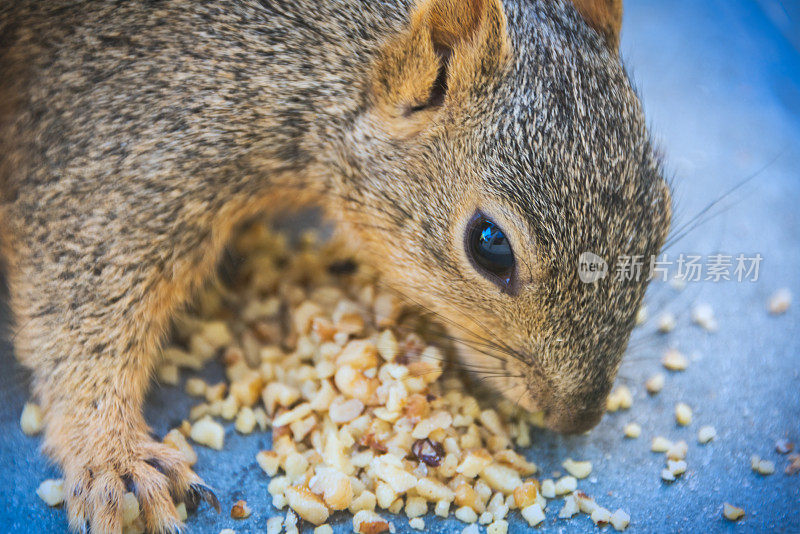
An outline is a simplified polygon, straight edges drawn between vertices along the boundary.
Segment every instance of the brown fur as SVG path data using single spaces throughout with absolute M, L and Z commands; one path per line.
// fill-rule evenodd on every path
M 34 393 L 46 412 L 45 450 L 64 469 L 70 525 L 77 531 L 120 532 L 120 498 L 127 488 L 136 492 L 150 532 L 171 532 L 180 526 L 172 499 L 196 500 L 208 494 L 198 477 L 169 449 L 150 438 L 140 409 L 159 344 L 174 312 L 206 280 L 237 223 L 255 213 L 315 202 L 358 241 L 363 258 L 382 270 L 387 284 L 441 315 L 460 339 L 464 359 L 506 373 L 498 387 L 513 401 L 546 411 L 548 424 L 561 431 L 583 431 L 597 421 L 626 344 L 646 283 L 622 285 L 609 279 L 587 286 L 576 279 L 577 254 L 589 249 L 610 259 L 625 253 L 652 254 L 661 247 L 670 222 L 669 193 L 651 149 L 640 108 L 615 52 L 606 47 L 608 12 L 561 0 L 423 0 L 413 5 L 409 0 L 231 1 L 42 2 L 23 0 L 1 8 L 0 21 L 5 52 L 0 59 L 0 187 L 0 249 L 7 263 L 17 356 L 34 373 Z M 474 268 L 463 248 L 466 223 L 477 210 L 490 215 L 509 235 L 519 264 L 513 287 L 504 292 Z
M 619 39 L 622 22 L 622 0 L 574 0 L 576 8 L 582 15 L 589 25 L 605 37 L 611 50 L 617 50 L 619 46 Z

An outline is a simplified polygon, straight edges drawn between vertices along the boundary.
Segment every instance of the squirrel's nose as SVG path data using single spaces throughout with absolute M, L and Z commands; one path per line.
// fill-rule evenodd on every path
M 545 413 L 545 423 L 550 429 L 563 434 L 577 434 L 585 432 L 597 425 L 605 412 L 604 406 L 588 408 L 574 408 L 573 406 L 565 405 L 560 406 L 556 405 Z

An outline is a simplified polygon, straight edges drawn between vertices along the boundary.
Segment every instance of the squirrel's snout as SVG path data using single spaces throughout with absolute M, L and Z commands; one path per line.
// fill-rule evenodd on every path
M 577 434 L 585 432 L 589 430 L 598 424 L 604 412 L 604 408 L 595 408 L 583 410 L 561 409 L 557 408 L 552 410 L 547 411 L 545 417 L 545 422 L 548 428 L 557 432 L 565 434 Z

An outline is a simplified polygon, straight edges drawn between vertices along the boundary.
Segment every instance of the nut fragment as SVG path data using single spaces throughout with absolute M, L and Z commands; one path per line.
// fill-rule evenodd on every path
M 761 475 L 767 476 L 773 474 L 775 470 L 775 466 L 774 462 L 762 459 L 756 455 L 751 456 L 751 469 L 755 472 Z
M 654 395 L 660 392 L 663 388 L 665 384 L 665 376 L 661 373 L 657 373 L 649 378 L 645 383 L 646 389 L 650 395 Z
M 718 327 L 713 308 L 708 304 L 703 303 L 695 305 L 692 310 L 691 315 L 692 321 L 704 329 L 709 332 L 715 332 Z
M 65 500 L 65 494 L 63 484 L 63 479 L 46 479 L 38 487 L 36 491 L 37 495 L 47 504 L 52 507 L 58 506 Z
M 612 515 L 611 513 L 610 522 L 614 529 L 618 531 L 623 531 L 629 526 L 630 520 L 630 515 L 621 509 L 617 509 Z
M 780 454 L 788 454 L 794 450 L 794 444 L 786 439 L 779 439 L 776 443 L 775 447 L 776 451 Z
M 672 445 L 672 441 L 660 436 L 656 436 L 658 437 L 653 438 L 651 445 L 651 452 L 667 452 Z
M 659 316 L 657 329 L 661 333 L 666 333 L 671 332 L 675 328 L 676 324 L 676 318 L 674 314 L 670 312 L 666 312 Z
M 683 403 L 678 403 L 675 407 L 675 416 L 677 424 L 684 426 L 691 424 L 692 420 L 692 410 L 687 404 Z
M 779 315 L 785 313 L 791 305 L 792 298 L 791 291 L 787 288 L 782 288 L 773 293 L 769 299 L 767 308 L 769 312 L 774 315 Z
M 716 437 L 716 431 L 714 427 L 710 426 L 704 426 L 699 429 L 698 434 L 698 442 L 702 444 L 706 444 L 712 440 Z
M 632 422 L 625 425 L 624 430 L 624 434 L 626 438 L 634 439 L 639 437 L 641 433 L 641 426 L 634 422 Z
M 557 495 L 561 495 L 573 492 L 577 489 L 577 479 L 573 476 L 565 476 L 558 480 L 555 484 L 555 492 Z
M 688 445 L 686 441 L 681 440 L 672 444 L 668 449 L 666 453 L 667 458 L 671 460 L 682 460 L 685 458 L 688 451 Z
M 588 461 L 575 461 L 570 458 L 561 463 L 565 470 L 571 475 L 579 479 L 587 478 L 592 471 L 592 463 Z
M 190 434 L 191 439 L 198 443 L 212 448 L 216 450 L 222 450 L 224 442 L 224 428 L 218 423 L 213 420 L 208 416 L 206 416 L 193 424 Z
M 574 495 L 571 494 L 565 497 L 563 506 L 558 515 L 559 518 L 566 519 L 570 518 L 577 514 L 580 510 Z
M 731 521 L 737 521 L 741 519 L 745 515 L 745 511 L 741 508 L 735 506 L 728 503 L 723 503 L 723 516 L 727 519 Z
M 20 417 L 20 425 L 24 434 L 31 436 L 38 434 L 43 429 L 43 414 L 41 408 L 36 404 L 30 402 L 25 404 Z
M 545 516 L 543 510 L 539 504 L 533 504 L 521 510 L 521 515 L 531 527 L 535 527 L 541 523 L 545 520 Z
M 689 359 L 676 349 L 667 350 L 662 359 L 662 365 L 666 368 L 672 371 L 683 371 L 689 366 Z M 647 391 L 650 391 L 649 387 Z
M 368 510 L 363 510 L 356 513 L 353 518 L 353 531 L 359 534 L 379 534 L 390 530 L 391 524 L 376 513 Z
M 165 435 L 163 442 L 172 447 L 180 452 L 184 460 L 190 465 L 194 465 L 197 461 L 197 454 L 187 440 L 184 434 L 179 429 L 173 429 Z
M 328 519 L 330 512 L 322 500 L 307 488 L 302 486 L 290 486 L 285 489 L 284 493 L 290 507 L 303 519 L 315 525 L 320 525 Z
M 251 514 L 251 511 L 246 501 L 242 500 L 238 500 L 233 506 L 230 513 L 231 518 L 238 520 L 249 518 Z
M 492 456 L 486 451 L 482 449 L 468 452 L 456 470 L 459 473 L 468 478 L 474 478 L 487 466 L 492 462 Z
M 459 520 L 465 523 L 475 523 L 478 518 L 477 513 L 471 507 L 467 506 L 462 506 L 455 511 L 455 517 Z
M 445 455 L 444 447 L 440 443 L 427 438 L 424 439 L 416 440 L 412 446 L 412 451 L 415 457 L 430 467 L 438 467 Z
M 131 526 L 133 523 L 139 515 L 140 510 L 138 500 L 135 494 L 131 492 L 127 492 L 123 495 L 121 508 L 122 512 L 122 522 L 123 526 Z

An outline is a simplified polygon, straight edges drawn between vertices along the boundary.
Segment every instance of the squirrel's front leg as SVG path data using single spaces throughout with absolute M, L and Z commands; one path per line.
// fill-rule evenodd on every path
M 129 239 L 127 249 L 114 246 L 115 235 L 96 234 L 104 245 L 90 243 L 96 236 L 76 236 L 80 243 L 43 237 L 44 245 L 34 249 L 29 245 L 17 256 L 10 278 L 11 300 L 18 330 L 14 345 L 21 360 L 34 371 L 35 394 L 45 410 L 44 450 L 63 468 L 70 527 L 79 532 L 120 533 L 122 529 L 121 503 L 126 491 L 136 494 L 148 532 L 178 532 L 182 526 L 174 503 L 185 500 L 190 507 L 202 499 L 217 507 L 216 498 L 184 461 L 178 451 L 152 439 L 141 412 L 159 339 L 175 306 L 185 298 L 193 283 L 199 281 L 210 260 L 186 254 L 188 262 L 179 264 L 157 251 L 159 241 Z

